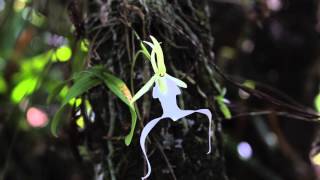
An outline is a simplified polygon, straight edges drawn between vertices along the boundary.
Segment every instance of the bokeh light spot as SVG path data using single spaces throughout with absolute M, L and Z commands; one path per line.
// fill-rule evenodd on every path
M 69 103 L 71 106 L 76 105 L 74 106 L 79 107 L 81 105 L 82 101 L 82 99 L 80 98 L 72 98 L 69 102 Z
M 243 41 L 241 45 L 242 52 L 243 51 L 247 53 L 251 53 L 254 49 L 255 46 L 252 40 L 248 39 L 247 39 Z
M 314 157 L 313 155 L 311 159 L 313 163 L 314 164 L 320 166 L 320 153 L 315 154 Z
M 32 107 L 27 110 L 27 116 L 26 114 L 28 124 L 33 127 L 43 127 L 47 125 L 48 123 L 48 117 L 46 113 L 40 109 L 35 107 Z
M 17 85 L 15 87 L 12 92 L 11 96 L 11 100 L 15 103 L 19 103 L 23 98 L 24 96 L 29 94 L 33 92 L 35 90 L 37 82 L 36 79 L 32 78 L 30 78 L 22 81 Z
M 275 134 L 275 133 L 270 132 L 266 134 L 265 137 L 266 142 L 269 146 L 274 147 L 277 145 L 278 141 L 278 139 L 276 135 Z
M 279 0 L 266 0 L 266 4 L 269 9 L 273 11 L 279 11 L 282 7 L 282 2 Z
M 247 160 L 251 158 L 253 151 L 252 153 L 252 149 L 250 145 L 251 144 L 249 144 L 246 142 L 240 142 L 237 147 L 237 150 L 239 155 L 241 159 Z
M 82 129 L 83 129 L 85 125 L 84 120 L 85 119 L 81 116 L 82 117 L 79 117 L 76 121 L 77 126 Z
M 72 53 L 71 48 L 67 46 L 61 46 L 61 47 L 57 49 L 56 53 L 56 57 L 57 57 L 59 61 L 64 62 L 68 61 L 71 57 Z
M 248 99 L 250 96 L 250 94 L 245 91 L 241 89 L 239 89 L 238 93 L 241 99 Z M 251 89 L 255 89 L 255 82 L 250 80 L 246 80 L 243 84 L 243 86 L 247 87 Z

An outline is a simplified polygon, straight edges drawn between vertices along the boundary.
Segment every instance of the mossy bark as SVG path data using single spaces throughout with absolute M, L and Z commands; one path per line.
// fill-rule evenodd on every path
M 185 81 L 189 85 L 178 98 L 181 108 L 190 109 L 209 108 L 213 113 L 213 126 L 214 134 L 211 154 L 206 155 L 208 139 L 207 140 L 208 123 L 204 116 L 190 116 L 178 122 L 174 122 L 169 119 L 160 123 L 152 132 L 147 146 L 153 170 L 150 179 L 177 179 L 181 180 L 204 179 L 227 179 L 225 172 L 221 126 L 215 111 L 214 97 L 217 93 L 215 75 L 211 65 L 214 60 L 212 29 L 210 25 L 212 6 L 207 0 L 194 1 L 190 0 L 148 0 L 144 1 L 130 0 L 98 0 L 85 3 L 74 0 L 69 7 L 70 15 L 78 36 L 89 40 L 90 46 L 88 66 L 104 65 L 106 69 L 125 81 L 133 93 L 143 85 L 150 77 L 152 70 L 148 62 L 144 58 L 139 58 L 133 63 L 135 54 L 139 48 L 139 41 L 135 33 L 143 39 L 148 39 L 148 35 L 152 35 L 162 42 L 168 74 L 169 73 Z M 95 121 L 77 136 L 81 136 L 80 144 L 86 144 L 92 154 L 91 160 L 95 162 L 96 176 L 101 175 L 108 179 L 138 179 L 144 175 L 145 165 L 139 143 L 139 136 L 142 128 L 148 121 L 161 115 L 160 103 L 152 98 L 150 92 L 136 103 L 139 110 L 139 120 L 132 143 L 129 147 L 125 146 L 122 137 L 128 133 L 130 125 L 130 115 L 125 106 L 119 101 L 103 86 L 92 89 L 87 97 L 91 102 L 95 115 Z

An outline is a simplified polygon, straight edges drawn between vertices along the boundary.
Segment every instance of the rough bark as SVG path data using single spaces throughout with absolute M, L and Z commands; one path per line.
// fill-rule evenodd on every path
M 214 102 L 214 97 L 217 92 L 215 76 L 212 65 L 214 59 L 212 29 L 210 25 L 212 8 L 207 0 L 194 1 L 188 0 L 148 0 L 144 1 L 130 0 L 96 0 L 85 3 L 75 0 L 69 6 L 70 16 L 76 30 L 77 36 L 88 39 L 90 43 L 90 49 L 88 61 L 88 66 L 103 65 L 108 70 L 125 81 L 133 92 L 142 86 L 150 77 L 151 67 L 143 58 L 139 58 L 133 68 L 133 57 L 139 46 L 139 42 L 136 37 L 135 32 L 143 39 L 147 39 L 148 35 L 152 35 L 162 42 L 168 72 L 175 76 L 184 80 L 189 86 L 179 98 L 180 106 L 187 109 L 210 108 L 214 115 L 214 122 L 213 151 L 210 155 L 206 155 L 207 147 L 207 120 L 201 116 L 190 116 L 177 123 L 170 120 L 161 122 L 153 131 L 148 146 L 148 150 L 153 169 L 150 179 L 181 179 L 185 180 L 198 179 L 228 179 L 225 175 L 221 125 L 217 118 Z M 122 137 L 128 132 L 130 125 L 129 111 L 105 88 L 101 86 L 93 89 L 86 97 L 90 100 L 96 115 L 93 123 L 77 136 L 81 137 L 79 144 L 86 144 L 92 155 L 91 160 L 95 162 L 96 178 L 103 176 L 107 179 L 138 179 L 144 174 L 145 165 L 138 141 L 142 127 L 151 119 L 160 115 L 160 103 L 152 99 L 149 93 L 137 103 L 140 117 L 132 143 L 129 147 L 125 146 Z

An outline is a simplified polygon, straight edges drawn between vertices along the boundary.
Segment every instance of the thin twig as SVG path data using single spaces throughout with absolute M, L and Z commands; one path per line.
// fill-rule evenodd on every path
M 154 142 L 155 140 L 156 145 L 163 157 L 166 163 L 171 175 L 173 179 L 173 180 L 177 180 L 177 179 L 172 166 L 169 160 L 162 147 L 158 140 L 154 137 L 153 138 Z
M 263 111 L 247 112 L 237 114 L 231 117 L 230 119 L 235 119 L 241 117 L 252 116 L 250 117 L 256 116 L 260 116 L 274 114 L 278 116 L 281 116 L 295 119 L 307 121 L 312 122 L 319 122 L 319 120 L 317 119 L 312 119 L 303 117 L 296 115 L 288 113 L 290 112 L 280 111 L 267 110 Z M 226 118 L 219 118 L 217 119 L 223 120 Z

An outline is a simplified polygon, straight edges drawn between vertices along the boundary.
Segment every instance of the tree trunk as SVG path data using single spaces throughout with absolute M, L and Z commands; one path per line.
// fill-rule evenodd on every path
M 190 109 L 209 108 L 213 113 L 213 122 L 212 153 L 207 155 L 207 144 L 208 122 L 203 116 L 191 116 L 177 122 L 168 119 L 161 122 L 151 133 L 147 146 L 152 167 L 152 173 L 150 179 L 177 179 L 181 180 L 202 179 L 213 179 L 218 180 L 227 179 L 224 168 L 224 159 L 222 146 L 221 126 L 214 108 L 214 97 L 217 92 L 217 86 L 212 65 L 214 59 L 213 40 L 210 23 L 212 7 L 207 0 L 140 0 L 96 0 L 85 3 L 75 0 L 69 5 L 69 11 L 78 36 L 89 40 L 90 45 L 88 66 L 103 65 L 109 71 L 126 82 L 133 94 L 149 79 L 152 71 L 148 62 L 140 56 L 133 67 L 134 56 L 139 48 L 139 41 L 135 33 L 139 35 L 142 40 L 149 40 L 147 36 L 152 35 L 162 42 L 168 73 L 183 80 L 188 84 L 188 88 L 182 90 L 182 95 L 178 97 L 180 107 L 184 109 Z M 122 138 L 128 133 L 130 126 L 130 114 L 125 106 L 111 93 L 104 87 L 100 86 L 90 91 L 87 97 L 92 105 L 95 116 L 95 121 L 77 136 L 82 136 L 81 144 L 86 144 L 92 155 L 91 160 L 95 163 L 96 179 L 102 176 L 106 179 L 140 179 L 146 171 L 146 165 L 139 144 L 139 136 L 144 125 L 152 119 L 160 116 L 161 110 L 159 101 L 152 99 L 150 91 L 136 103 L 139 110 L 139 118 L 133 141 L 130 146 L 126 147 Z

